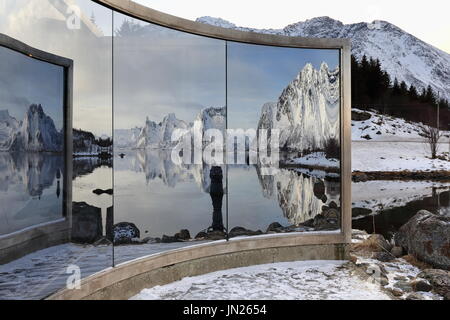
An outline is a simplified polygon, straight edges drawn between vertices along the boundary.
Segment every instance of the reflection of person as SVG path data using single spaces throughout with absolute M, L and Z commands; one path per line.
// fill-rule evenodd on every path
M 60 182 L 58 179 L 57 184 L 57 188 L 56 192 L 57 198 L 59 198 L 61 190 L 60 192 Z
M 222 201 L 224 193 L 223 186 L 223 175 L 221 167 L 215 166 L 211 168 L 210 173 L 211 182 L 210 189 L 210 195 L 212 200 L 213 208 L 213 222 L 210 228 L 214 231 L 224 231 L 225 227 L 224 229 L 222 214 Z

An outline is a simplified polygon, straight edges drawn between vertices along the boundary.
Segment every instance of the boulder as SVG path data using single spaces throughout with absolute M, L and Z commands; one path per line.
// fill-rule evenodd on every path
M 163 235 L 161 241 L 161 243 L 168 243 L 181 242 L 183 241 L 175 236 L 171 236 Z
M 319 199 L 323 199 L 322 198 L 325 194 L 325 185 L 323 181 L 320 180 L 314 184 L 313 188 L 313 192 L 315 196 Z
M 371 258 L 383 262 L 389 262 L 395 259 L 395 257 L 391 254 L 387 252 L 381 251 L 383 252 L 375 252 L 373 253 Z
M 432 290 L 432 288 L 431 284 L 424 280 L 421 280 L 419 279 L 412 282 L 412 284 L 413 290 L 417 292 L 428 292 Z
M 404 225 L 400 228 L 395 237 L 396 244 L 404 248 L 408 253 L 433 266 L 440 269 L 450 270 L 450 217 L 446 216 L 441 216 L 433 214 L 425 210 L 420 211 Z
M 199 232 L 195 237 L 196 241 L 197 240 L 203 239 L 207 237 L 207 233 L 203 231 Z
M 368 181 L 369 178 L 366 173 L 356 171 L 352 173 L 352 180 L 355 182 L 364 182 Z
M 251 236 L 258 235 L 262 234 L 262 231 L 259 230 L 257 231 L 248 230 L 248 229 L 241 227 L 234 227 L 229 233 L 229 238 L 231 238 L 239 236 Z
M 424 298 L 421 294 L 417 293 L 413 293 L 409 294 L 406 298 L 406 300 L 424 300 Z
M 268 227 L 266 232 L 268 233 L 269 232 L 278 232 L 282 231 L 283 227 L 280 223 L 276 222 L 272 222 L 274 223 L 271 223 Z
M 120 222 L 122 223 L 115 224 L 113 228 L 114 240 L 114 245 L 129 244 L 135 243 L 137 242 L 133 239 L 139 239 L 140 237 L 140 232 L 138 228 L 137 228 L 135 224 L 128 222 Z
M 394 287 L 404 292 L 408 293 L 413 291 L 413 288 L 411 283 L 407 281 L 399 281 L 394 284 Z
M 209 231 L 211 232 L 207 232 L 206 237 L 207 240 L 213 240 L 211 241 L 226 239 L 226 233 L 222 231 Z
M 85 244 L 91 244 L 97 241 L 102 238 L 102 234 L 103 230 L 102 221 L 101 208 L 95 207 L 88 204 L 84 202 L 73 202 L 72 211 L 72 223 L 71 238 L 72 242 L 76 243 Z
M 174 235 L 174 237 L 180 240 L 190 240 L 191 238 L 189 230 L 185 229 L 182 230 Z
M 441 295 L 448 300 L 450 297 L 450 271 L 443 270 L 437 269 L 426 269 L 417 276 L 419 277 L 428 280 L 432 287 L 435 292 Z

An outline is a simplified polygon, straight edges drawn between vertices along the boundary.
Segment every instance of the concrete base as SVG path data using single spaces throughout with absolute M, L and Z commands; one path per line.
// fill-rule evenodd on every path
M 84 299 L 93 300 L 119 300 L 128 299 L 144 289 L 177 281 L 185 277 L 195 276 L 227 269 L 279 262 L 288 262 L 306 260 L 346 260 L 348 256 L 347 246 L 343 244 L 304 245 L 282 246 L 282 242 L 286 241 L 286 238 L 275 238 L 263 237 L 258 240 L 251 238 L 230 241 L 226 243 L 222 241 L 191 247 L 155 255 L 132 261 L 106 270 L 87 278 L 82 281 L 81 289 L 76 290 L 63 290 L 49 297 L 50 300 Z M 243 250 L 238 249 L 245 243 L 245 247 L 258 243 L 259 245 L 253 249 Z M 281 246 L 276 246 L 277 241 Z M 262 248 L 265 244 L 268 248 Z

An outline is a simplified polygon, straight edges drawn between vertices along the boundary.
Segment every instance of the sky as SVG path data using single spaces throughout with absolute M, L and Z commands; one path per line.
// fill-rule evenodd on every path
M 10 115 L 19 121 L 23 120 L 28 109 L 31 104 L 41 104 L 45 113 L 53 119 L 57 130 L 61 130 L 63 123 L 64 68 L 34 59 L 12 50 L 2 47 L 0 47 L 0 80 L 0 110 L 8 110 Z
M 193 20 L 201 16 L 219 17 L 241 26 L 259 28 L 282 28 L 289 24 L 320 16 L 329 16 L 345 23 L 370 22 L 374 20 L 384 20 L 394 24 L 422 40 L 450 53 L 450 0 L 429 0 L 425 2 L 417 0 L 345 0 L 341 1 L 329 0 L 308 1 L 294 0 L 249 0 L 245 1 L 239 0 L 214 1 L 208 0 L 137 0 L 137 2 L 166 13 Z

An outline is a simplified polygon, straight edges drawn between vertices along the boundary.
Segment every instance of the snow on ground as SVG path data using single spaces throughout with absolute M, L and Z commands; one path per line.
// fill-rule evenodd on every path
M 146 289 L 130 299 L 145 300 L 212 300 L 216 299 L 225 300 L 339 300 L 387 300 L 391 298 L 380 289 L 378 285 L 365 281 L 353 274 L 351 268 L 347 267 L 345 261 L 301 261 L 299 262 L 279 263 L 232 269 L 194 277 L 188 277 L 176 282 L 167 285 Z
M 356 109 L 351 110 L 360 113 L 364 112 L 371 115 L 370 119 L 363 121 L 352 121 L 352 170 L 364 172 L 385 171 L 425 171 L 450 170 L 450 161 L 441 160 L 439 159 L 431 160 L 429 146 L 419 134 L 421 133 L 420 124 L 389 116 L 380 114 L 370 111 L 363 111 Z M 302 157 L 287 161 L 288 164 L 293 164 L 331 168 L 338 168 L 340 163 L 337 159 L 326 159 L 324 152 L 317 152 Z M 443 131 L 443 136 L 440 141 L 438 149 L 438 154 L 450 157 L 450 131 Z M 370 136 L 370 140 L 363 138 Z
M 316 166 L 330 168 L 339 168 L 340 166 L 340 161 L 337 159 L 327 159 L 324 152 L 315 152 L 317 153 L 312 153 L 307 155 L 303 157 L 293 159 L 286 162 L 288 164 L 293 164 L 311 166 Z
M 362 111 L 354 108 L 352 112 L 366 112 L 370 114 L 371 118 L 365 121 L 352 121 L 352 170 L 365 172 L 378 171 L 401 171 L 405 170 L 416 171 L 450 170 L 450 161 L 434 160 L 429 159 L 430 155 L 429 146 L 425 143 L 423 137 L 419 136 L 421 124 L 412 122 L 399 118 L 379 114 L 369 111 Z M 448 155 L 450 132 L 444 131 L 439 146 L 439 153 Z M 370 136 L 371 140 L 364 139 L 365 136 Z
M 387 142 L 365 141 L 354 141 L 352 144 L 352 170 L 365 172 L 382 171 L 402 171 L 406 170 L 413 171 L 429 171 L 450 170 L 450 162 L 438 159 L 433 160 L 429 159 L 429 152 L 426 144 L 419 142 Z M 448 143 L 441 143 L 439 147 L 441 152 L 448 151 L 449 146 Z
M 381 141 L 388 142 L 397 141 L 422 142 L 423 138 L 418 134 L 422 132 L 420 126 L 423 124 L 409 121 L 403 119 L 381 114 L 371 111 L 365 111 L 357 109 L 352 109 L 353 112 L 362 113 L 367 113 L 371 115 L 370 119 L 363 121 L 358 121 L 352 120 L 352 141 L 368 141 L 365 137 L 369 135 L 371 139 L 370 141 Z M 443 142 L 448 141 L 450 137 L 450 132 L 445 130 L 442 140 Z
M 418 181 L 378 181 L 369 181 L 362 183 L 352 183 L 352 207 L 357 208 L 364 208 L 372 210 L 375 213 L 379 211 L 403 206 L 412 201 L 420 200 L 426 197 L 432 197 L 433 189 L 437 189 L 436 192 L 442 192 L 450 190 L 450 182 L 442 183 L 438 182 Z

